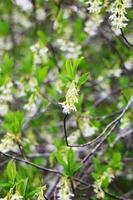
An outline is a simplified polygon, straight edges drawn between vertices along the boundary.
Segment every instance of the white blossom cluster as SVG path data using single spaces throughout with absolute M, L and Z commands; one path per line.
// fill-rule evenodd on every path
M 79 122 L 80 129 L 84 137 L 90 137 L 96 133 L 97 129 L 94 125 L 91 124 L 89 114 L 88 113 L 84 113 L 82 117 Z
M 32 117 L 37 111 L 37 95 L 36 94 L 32 94 L 29 99 L 27 104 L 23 105 L 25 106 L 23 107 L 26 112 L 26 116 L 28 117 Z
M 60 38 L 56 40 L 55 45 L 55 46 L 61 50 L 61 51 L 65 53 L 65 57 L 68 58 L 74 58 L 72 59 L 77 58 L 81 55 L 81 46 L 71 41 L 66 40 L 61 38 Z
M 127 14 L 126 9 L 130 7 L 131 7 L 131 0 L 116 0 L 111 4 L 110 11 L 112 13 L 110 17 L 108 18 L 111 20 L 111 24 L 115 33 L 118 34 L 120 34 L 120 29 L 121 29 L 127 26 L 127 22 L 129 21 L 127 17 L 126 16 L 126 12 Z
M 74 131 L 68 138 L 69 144 L 71 144 L 71 145 L 77 142 L 77 141 L 80 136 L 80 131 L 78 130 Z
M 98 199 L 103 199 L 105 196 L 105 194 L 102 188 L 102 184 L 104 180 L 108 177 L 108 182 L 110 183 L 114 177 L 114 173 L 112 169 L 110 168 L 108 168 L 107 171 L 105 171 L 101 177 L 95 181 L 94 188 L 94 192 L 95 192 Z
M 75 104 L 78 103 L 78 94 L 79 90 L 76 86 L 75 81 L 72 81 L 72 83 L 70 85 L 66 95 L 66 100 L 63 102 L 58 104 L 61 104 L 63 109 L 63 113 L 68 114 L 69 114 L 73 111 L 77 111 Z
M 13 192 L 14 188 L 11 188 L 6 197 L 2 198 L 0 198 L 0 200 L 22 200 L 23 198 L 24 197 L 20 195 L 18 191 L 17 190 L 14 194 Z
M 33 53 L 34 55 L 34 64 L 37 65 L 43 63 L 41 62 L 45 62 L 45 64 L 48 60 L 48 48 L 43 46 L 42 48 L 42 46 L 38 41 L 37 43 L 31 46 L 30 49 Z
M 18 150 L 18 146 L 17 145 L 14 141 L 15 138 L 13 134 L 9 133 L 8 133 L 3 137 L 5 138 L 1 139 L 0 148 L 0 152 L 7 153 L 5 152 L 13 151 L 14 152 Z
M 102 3 L 101 0 L 88 0 L 86 3 L 88 4 L 88 8 L 86 9 L 90 12 L 88 13 L 99 13 L 100 12 L 102 7 Z
M 57 187 L 59 187 L 59 190 L 57 195 L 58 199 L 59 200 L 71 200 L 72 198 L 73 196 L 74 198 L 74 194 L 71 192 L 68 179 L 64 177 L 62 177 L 60 181 L 61 182 L 59 182 Z
M 13 83 L 10 81 L 0 87 L 0 116 L 4 116 L 8 111 L 9 110 L 8 103 L 13 101 L 13 97 L 12 93 Z
M 98 13 L 94 15 L 89 16 L 91 17 L 86 21 L 85 25 L 84 30 L 88 35 L 89 36 L 95 36 L 97 33 L 98 29 L 100 25 L 103 21 L 103 16 L 98 14 Z

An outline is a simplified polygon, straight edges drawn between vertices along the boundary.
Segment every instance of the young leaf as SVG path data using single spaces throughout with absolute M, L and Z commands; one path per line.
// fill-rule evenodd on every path
M 79 79 L 78 84 L 79 87 L 85 83 L 88 79 L 89 77 L 89 73 L 87 73 L 83 74 Z
M 7 166 L 7 174 L 12 184 L 14 183 L 16 175 L 17 171 L 16 173 L 16 166 L 14 161 L 12 160 L 10 160 Z

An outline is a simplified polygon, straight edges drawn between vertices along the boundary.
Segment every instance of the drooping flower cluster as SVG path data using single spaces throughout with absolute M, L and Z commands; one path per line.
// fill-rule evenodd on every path
M 37 43 L 31 46 L 30 48 L 31 50 L 34 54 L 34 63 L 35 65 L 38 64 L 42 64 L 40 63 L 45 62 L 46 63 L 48 59 L 48 54 L 47 56 L 48 52 L 48 48 L 44 46 L 42 46 L 38 41 Z
M 61 38 L 60 38 L 56 40 L 55 46 L 61 50 L 61 51 L 65 53 L 65 57 L 70 58 L 74 58 L 72 59 L 77 58 L 81 55 L 81 46 L 71 41 L 66 40 Z
M 80 131 L 78 130 L 74 131 L 68 138 L 68 140 L 70 144 L 74 144 L 76 141 L 77 143 L 77 141 L 80 136 Z
M 29 117 L 31 117 L 36 113 L 37 109 L 37 96 L 33 94 L 32 94 L 29 99 L 27 104 L 23 105 L 25 106 L 23 107 L 26 112 L 26 116 Z
M 23 199 L 23 195 L 22 197 L 17 190 L 14 194 L 13 190 L 14 192 L 14 188 L 11 188 L 6 197 L 2 198 L 0 198 L 0 200 L 22 200 Z
M 67 178 L 63 177 L 62 177 L 57 187 L 59 187 L 59 190 L 57 195 L 58 199 L 59 200 L 71 200 L 74 195 L 71 191 L 69 184 L 69 180 Z
M 14 141 L 15 137 L 13 134 L 9 133 L 7 133 L 1 141 L 0 146 L 0 152 L 7 153 L 5 152 L 13 151 L 17 151 L 18 150 L 18 146 L 17 145 Z
M 13 84 L 10 80 L 9 82 L 8 82 L 0 87 L 0 116 L 4 116 L 8 111 L 9 107 L 8 106 L 8 102 L 12 102 L 13 100 L 12 90 Z
M 79 90 L 76 85 L 74 80 L 73 82 L 72 80 L 72 83 L 71 83 L 66 95 L 66 100 L 63 102 L 58 104 L 61 104 L 63 109 L 63 111 L 65 114 L 69 114 L 73 111 L 77 111 L 75 104 L 78 103 L 78 94 Z
M 120 29 L 121 29 L 127 26 L 127 22 L 129 21 L 127 17 L 126 16 L 126 12 L 127 14 L 126 9 L 130 7 L 131 7 L 131 1 L 129 0 L 115 0 L 111 5 L 110 12 L 112 13 L 110 17 L 108 18 L 111 20 L 111 24 L 113 28 L 114 31 L 118 34 L 120 33 Z
M 103 19 L 102 15 L 99 15 L 98 13 L 94 15 L 91 15 L 89 19 L 86 21 L 85 25 L 84 30 L 89 36 L 93 36 L 97 34 L 98 28 L 103 21 Z
M 105 194 L 102 188 L 102 185 L 105 179 L 108 178 L 108 183 L 110 183 L 114 177 L 114 171 L 110 168 L 108 168 L 99 179 L 96 180 L 94 186 L 94 192 L 95 192 L 98 199 L 103 199 L 105 195 Z
M 99 13 L 100 12 L 102 7 L 102 3 L 101 0 L 89 0 L 87 1 L 88 7 L 87 9 L 89 13 Z
M 37 197 L 38 195 L 37 200 L 44 200 L 44 192 L 46 189 L 46 185 L 45 185 L 41 187 L 40 186 L 40 190 L 38 194 L 37 193 Z

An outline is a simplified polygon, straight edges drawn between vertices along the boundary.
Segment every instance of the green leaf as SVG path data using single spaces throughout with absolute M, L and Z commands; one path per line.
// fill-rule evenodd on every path
M 73 61 L 73 71 L 74 75 L 76 75 L 78 67 L 84 58 L 85 57 L 81 57 L 76 59 Z
M 73 69 L 72 61 L 69 59 L 67 59 L 65 64 L 66 68 L 67 75 L 71 77 L 73 80 L 74 76 Z
M 16 171 L 16 166 L 14 161 L 12 160 L 11 159 L 8 163 L 7 168 L 7 174 L 12 184 L 14 183 L 16 176 L 17 172 Z
M 5 115 L 3 125 L 3 127 L 6 131 L 11 132 L 17 134 L 19 134 L 21 131 L 24 120 L 24 113 L 19 111 L 15 111 L 17 112 L 9 112 Z
M 78 85 L 79 86 L 83 85 L 88 79 L 89 77 L 89 73 L 86 73 L 84 74 L 79 78 Z
M 18 182 L 16 188 L 17 186 L 17 191 L 19 191 L 22 196 L 25 196 L 27 186 L 28 182 L 28 178 L 24 179 L 23 179 Z
M 48 69 L 48 67 L 44 67 L 42 68 L 38 68 L 36 72 L 36 77 L 39 85 L 42 84 L 42 83 L 47 75 Z

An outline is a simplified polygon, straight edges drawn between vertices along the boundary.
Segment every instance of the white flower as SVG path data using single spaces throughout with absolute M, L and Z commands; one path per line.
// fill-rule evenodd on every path
M 87 10 L 91 13 L 99 13 L 100 12 L 102 7 L 101 8 L 102 3 L 101 0 L 88 0 L 87 2 L 88 6 Z
M 28 0 L 15 0 L 16 4 L 22 8 L 22 9 L 26 11 L 27 10 L 31 10 L 32 9 L 32 5 L 30 1 Z
M 75 58 L 79 57 L 79 56 L 81 53 L 81 46 L 71 41 L 65 40 L 61 38 L 60 38 L 56 40 L 55 45 L 56 46 L 62 51 L 64 52 L 66 57 L 69 58 Z
M 132 7 L 131 6 L 131 1 L 123 0 L 115 0 L 111 5 L 110 12 L 112 13 L 110 17 L 108 18 L 111 20 L 111 24 L 113 28 L 113 30 L 115 30 L 117 34 L 119 34 L 119 30 L 127 26 L 128 23 L 127 22 L 129 21 L 127 17 L 126 16 L 126 8 Z
M 40 186 L 40 190 L 38 194 L 36 195 L 38 195 L 37 200 L 44 200 L 44 193 L 46 189 L 46 186 L 45 185 L 41 187 Z
M 37 43 L 31 46 L 30 49 L 34 54 L 34 63 L 35 65 L 38 64 L 42 64 L 40 63 L 45 62 L 46 63 L 48 59 L 47 55 L 48 53 L 48 48 L 47 47 L 43 47 L 41 43 L 37 42 Z
M 45 20 L 46 16 L 46 13 L 44 9 L 38 8 L 36 12 L 36 18 L 39 20 Z
M 9 108 L 7 103 L 4 102 L 0 104 L 0 116 L 3 116 L 8 112 Z
M 78 103 L 78 94 L 79 90 L 76 86 L 75 81 L 71 81 L 73 82 L 71 83 L 66 95 L 66 101 L 62 102 L 64 103 L 58 103 L 62 105 L 63 111 L 65 114 L 70 114 L 71 111 L 77 111 L 75 104 L 76 103 Z
M 10 200 L 20 200 L 24 198 L 17 193 L 16 193 L 14 194 L 13 194 Z
M 13 101 L 13 97 L 12 92 L 13 83 L 10 81 L 11 82 L 7 82 L 4 86 L 3 84 L 0 88 L 0 102 L 7 102 L 5 101 L 12 102 Z
M 108 182 L 110 183 L 115 176 L 114 177 L 114 173 L 113 169 L 109 168 L 107 168 L 106 172 L 105 170 L 102 176 L 98 179 L 95 181 L 94 188 L 94 192 L 95 192 L 98 199 L 101 198 L 99 199 L 103 199 L 105 195 L 105 194 L 102 188 L 103 181 L 107 178 L 108 178 Z
M 21 81 L 15 81 L 15 83 L 17 87 L 17 92 L 16 90 L 15 96 L 19 98 L 20 97 L 22 97 L 26 96 L 24 85 Z
M 68 140 L 70 144 L 74 144 L 78 139 L 80 136 L 80 131 L 78 130 L 74 131 L 68 138 Z
M 103 19 L 102 15 L 96 14 L 95 15 L 91 15 L 89 19 L 86 21 L 84 30 L 89 36 L 93 36 L 97 34 L 98 28 L 103 21 Z
M 58 194 L 57 196 L 58 200 L 71 200 L 72 198 L 73 196 L 74 198 L 74 195 L 71 191 L 69 186 L 69 182 L 67 178 L 63 177 L 62 177 L 58 185 L 59 189 Z
M 14 139 L 14 135 L 9 133 L 7 133 L 1 141 L 0 146 L 0 151 L 4 153 L 8 152 L 9 151 L 14 151 L 14 152 L 18 150 L 18 147 L 16 143 L 15 145 Z
M 37 88 L 38 83 L 36 79 L 37 78 L 31 77 L 29 81 L 28 88 L 29 91 L 34 92 L 36 91 L 36 86 Z
M 34 115 L 37 111 L 37 105 L 36 100 L 37 102 L 37 96 L 35 95 L 31 95 L 27 104 L 25 104 L 23 108 L 25 109 L 23 110 L 26 110 L 27 117 L 31 117 L 34 116 Z
M 103 199 L 105 195 L 105 194 L 102 188 L 101 183 L 102 185 L 101 180 L 97 180 L 94 185 L 94 192 L 95 192 L 98 199 Z
M 133 69 L 133 58 L 132 57 L 130 58 L 127 60 L 126 60 L 124 64 L 126 69 L 129 70 Z
M 95 134 L 95 133 L 97 129 L 96 127 L 92 126 L 89 125 L 89 122 L 84 122 L 81 128 L 82 132 L 85 138 L 86 137 L 90 137 Z

